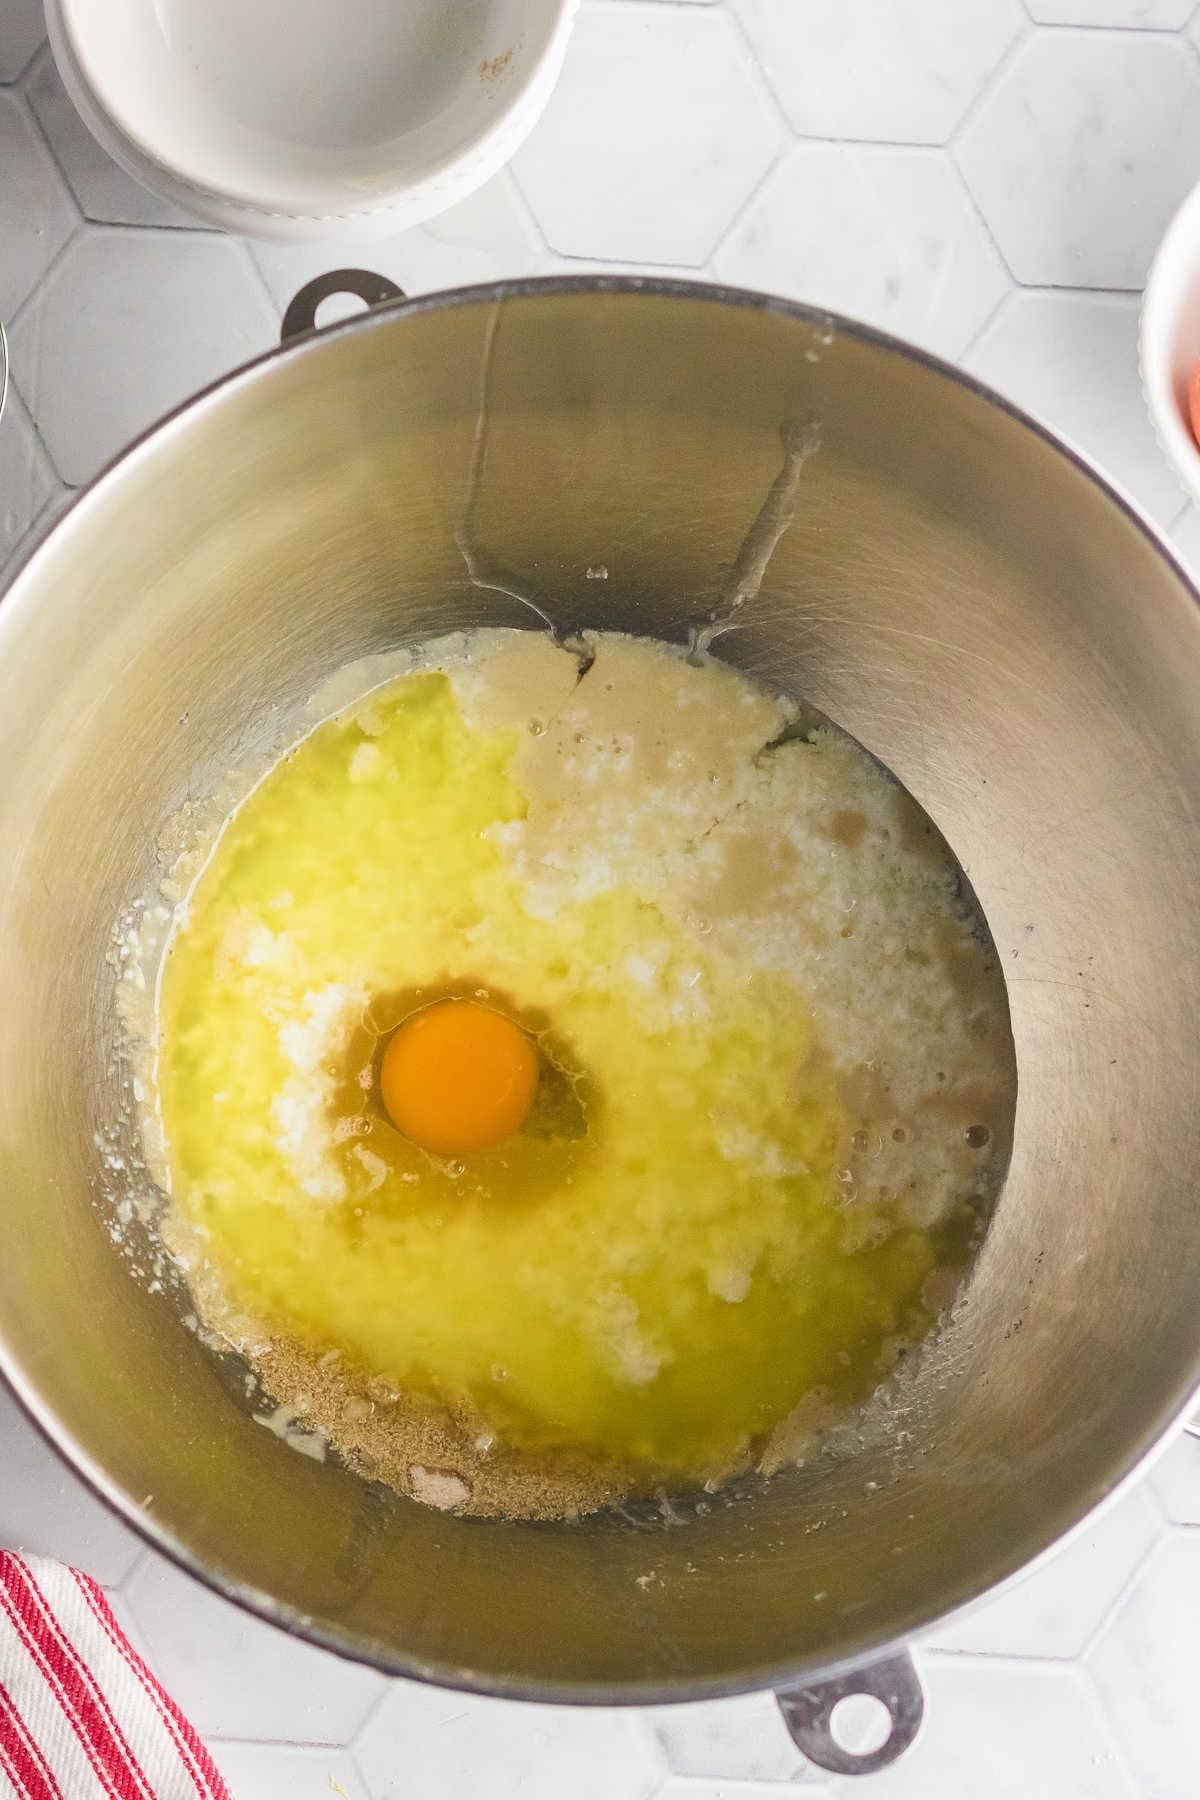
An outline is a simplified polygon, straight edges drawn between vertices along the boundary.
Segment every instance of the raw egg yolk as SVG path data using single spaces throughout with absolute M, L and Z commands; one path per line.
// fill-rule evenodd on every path
M 381 1092 L 384 1105 L 396 1128 L 418 1145 L 437 1154 L 450 1155 L 490 1148 L 512 1135 L 522 1125 L 533 1102 L 539 1081 L 538 1053 L 530 1036 L 503 1014 L 469 1000 L 445 1000 L 413 1014 L 397 1028 L 386 1047 L 381 1066 Z

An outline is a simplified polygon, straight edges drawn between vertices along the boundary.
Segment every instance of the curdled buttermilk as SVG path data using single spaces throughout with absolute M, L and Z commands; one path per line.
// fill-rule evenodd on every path
M 931 1321 L 993 1198 L 1009 1144 L 1015 1080 L 1003 984 L 982 925 L 963 902 L 953 862 L 917 807 L 855 744 L 827 726 L 803 731 L 789 702 L 721 665 L 640 640 L 597 634 L 573 653 L 534 633 L 483 632 L 428 647 L 399 674 L 322 724 L 258 785 L 226 824 L 194 888 L 162 969 L 157 1099 L 170 1154 L 173 1242 L 208 1320 L 245 1349 L 277 1402 L 363 1469 L 430 1503 L 465 1512 L 560 1516 L 661 1485 L 715 1484 L 760 1459 L 790 1416 L 860 1402 Z M 504 1146 L 455 1161 L 428 1156 L 395 1131 L 377 1101 L 380 1047 L 406 1014 L 443 995 L 483 996 L 537 1036 L 544 1077 L 527 1126 Z

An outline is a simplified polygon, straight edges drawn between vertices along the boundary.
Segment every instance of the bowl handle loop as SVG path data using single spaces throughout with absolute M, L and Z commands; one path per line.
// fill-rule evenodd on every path
M 776 1697 L 791 1737 L 804 1756 L 826 1770 L 842 1775 L 863 1775 L 878 1771 L 897 1759 L 915 1740 L 924 1715 L 924 1695 L 914 1664 L 905 1651 L 831 1680 L 807 1686 L 778 1690 Z M 884 1742 L 875 1749 L 859 1755 L 841 1747 L 831 1728 L 832 1713 L 841 1700 L 864 1695 L 882 1702 L 890 1718 L 890 1731 Z
M 325 299 L 338 294 L 354 294 L 369 308 L 405 300 L 404 291 L 386 277 L 362 269 L 339 269 L 316 277 L 302 287 L 287 307 L 281 326 L 281 342 L 286 343 L 297 336 L 315 330 L 317 309 Z

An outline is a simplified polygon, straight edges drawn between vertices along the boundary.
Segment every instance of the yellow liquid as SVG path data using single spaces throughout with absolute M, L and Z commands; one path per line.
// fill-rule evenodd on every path
M 169 951 L 160 992 L 159 1085 L 176 1205 L 194 1225 L 232 1303 L 271 1330 L 341 1354 L 366 1375 L 484 1418 L 507 1444 L 536 1451 L 561 1446 L 662 1476 L 698 1477 L 730 1467 L 813 1390 L 850 1401 L 876 1385 L 884 1341 L 925 1324 L 921 1285 L 937 1259 L 931 1233 L 897 1226 L 887 1208 L 846 1208 L 839 1195 L 839 1150 L 849 1129 L 798 991 L 778 974 L 759 976 L 626 887 L 563 905 L 551 919 L 533 916 L 494 828 L 524 817 L 527 801 L 513 779 L 516 732 L 468 730 L 445 674 L 412 674 L 314 732 L 259 785 L 225 829 Z M 416 1150 L 382 1116 L 373 1086 L 381 1038 L 407 1009 L 437 995 L 482 990 L 542 1036 L 548 1074 L 526 1130 L 497 1149 L 447 1164 Z

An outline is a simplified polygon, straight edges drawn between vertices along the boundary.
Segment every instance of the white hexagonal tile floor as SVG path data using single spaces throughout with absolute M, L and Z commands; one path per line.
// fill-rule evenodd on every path
M 643 1720 L 633 1713 L 518 1705 L 396 1682 L 355 1743 L 355 1756 L 375 1800 L 409 1800 L 414 1771 L 420 1771 L 421 1800 L 462 1800 L 487 1769 L 487 1800 L 648 1800 L 661 1784 L 665 1773 L 658 1749 Z
M 1172 528 L 1171 537 L 1176 553 L 1194 582 L 1200 582 L 1200 509 L 1193 502 L 1179 517 Z
M 652 1800 L 780 1800 L 780 1787 L 754 1781 L 730 1780 L 711 1781 L 670 1778 L 656 1793 Z M 803 1800 L 821 1800 L 834 1791 L 822 1785 L 806 1784 L 803 1790 Z
M 86 1489 L 44 1441 L 5 1389 L 0 1386 L 0 1546 L 56 1557 L 75 1563 L 105 1585 L 117 1585 L 129 1575 L 144 1552 L 142 1541 L 120 1524 L 112 1513 Z
M 1134 289 L 1141 286 L 1156 244 L 1171 215 L 1200 174 L 1200 66 L 1186 43 L 1167 36 L 1122 37 L 1102 32 L 1047 31 L 1029 36 L 962 132 L 956 153 L 965 177 L 1016 278 L 1025 283 Z
M 24 89 L 33 112 L 86 220 L 119 224 L 197 227 L 197 221 L 180 209 L 150 193 L 131 178 L 102 149 L 84 123 L 67 94 L 48 49 L 40 55 L 24 81 Z
M 1089 1653 L 1085 1664 L 1104 1704 L 1113 1731 L 1148 1800 L 1193 1800 L 1200 1789 L 1196 1757 L 1197 1635 L 1200 1618 L 1200 1534 L 1177 1528 L 1163 1537 Z
M 812 1771 L 794 1745 L 773 1696 L 763 1694 L 715 1702 L 660 1708 L 647 1716 L 670 1770 L 677 1776 L 722 1779 L 751 1779 L 765 1783 L 790 1782 Z
M 224 1742 L 213 1739 L 209 1746 L 218 1768 L 228 1785 L 234 1800 L 371 1800 L 362 1777 L 349 1752 L 330 1748 Z
M 16 91 L 0 91 L 0 317 L 11 318 L 70 237 L 78 222 L 63 180 Z
M 1200 1525 L 1200 1440 L 1190 1435 L 1183 1435 L 1155 1463 L 1148 1480 L 1167 1516 L 1172 1522 L 1185 1525 Z M 1190 516 L 1195 534 L 1200 537 L 1200 527 L 1193 512 Z
M 45 30 L 43 0 L 4 0 L 4 17 L 0 37 L 0 83 L 9 83 L 17 80 L 34 56 L 43 39 Z
M 785 142 L 782 121 L 742 37 L 724 11 L 630 5 L 627 0 L 595 0 L 580 13 L 561 83 L 539 125 L 514 161 L 517 177 L 551 248 L 562 254 L 701 265 Z
M 1197 0 L 1025 0 L 1033 21 L 1050 24 L 1087 25 L 1117 29 L 1145 29 L 1174 30 L 1185 24 L 1195 10 Z
M 213 1737 L 260 1741 L 300 1740 L 312 1744 L 345 1745 L 353 1738 L 383 1693 L 384 1681 L 374 1672 L 314 1648 L 253 1617 L 208 1590 L 154 1552 L 148 1552 L 120 1593 L 119 1610 L 133 1619 L 155 1672 L 201 1732 Z
M 80 485 L 145 426 L 218 376 L 275 343 L 278 326 L 268 298 L 242 244 L 215 234 L 83 231 L 10 330 L 14 376 L 61 477 L 68 485 Z
M 964 1615 L 932 1631 L 929 1646 L 952 1651 L 1068 1660 L 1081 1654 L 1106 1619 L 1155 1542 L 1162 1519 L 1146 1486 L 1139 1485 L 1115 1502 L 1034 1570 Z
M 463 201 L 424 226 L 387 237 L 348 234 L 313 244 L 260 241 L 247 245 L 280 312 L 304 283 L 332 268 L 366 268 L 389 278 L 410 295 L 541 272 L 551 259 L 510 173 L 505 170 Z
M 1140 390 L 1136 364 L 1137 304 L 1133 297 L 1104 294 L 1073 295 L 1025 292 L 1013 294 L 967 356 L 965 366 L 1066 437 L 1127 489 L 1161 527 L 1168 527 L 1184 507 L 1185 496 L 1179 481 L 1159 451 Z M 1091 378 L 1098 366 L 1106 371 L 1102 382 Z
M 952 165 L 937 150 L 858 145 L 800 144 L 774 170 L 716 254 L 713 266 L 722 279 L 812 302 L 883 327 L 951 358 L 963 351 L 1010 288 L 1004 267 Z
M 0 434 L 0 571 L 4 567 L 44 508 L 55 486 L 54 477 L 31 420 L 15 391 L 5 412 L 4 429 Z
M 932 1795 L 955 1800 L 1140 1800 L 1108 1731 L 1101 1707 L 1076 1667 L 1026 1662 L 925 1656 L 919 1663 L 926 1696 L 926 1718 L 915 1744 L 889 1769 L 846 1785 L 865 1800 L 929 1800 Z
M 986 80 L 1029 22 L 1019 0 L 853 0 L 807 9 L 802 29 L 797 29 L 795 0 L 735 0 L 738 14 L 794 129 L 805 136 L 940 145 L 950 137 Z

